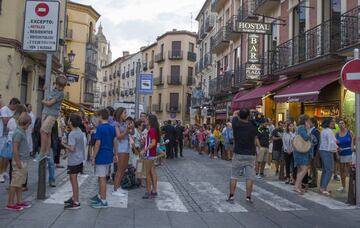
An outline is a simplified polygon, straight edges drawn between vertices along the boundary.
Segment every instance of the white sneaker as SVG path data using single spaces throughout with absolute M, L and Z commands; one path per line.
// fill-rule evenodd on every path
M 2 174 L 5 179 L 9 179 L 9 174 L 6 172 L 5 172 Z
M 4 175 L 2 174 L 0 174 L 0 183 L 4 183 L 5 182 Z
M 123 189 L 120 187 L 116 190 L 122 192 L 123 193 L 127 193 L 127 190 Z
M 119 188 L 117 191 L 113 191 L 111 194 L 114 196 L 122 197 L 126 194 L 123 192 L 119 191 Z
M 342 187 L 341 187 L 336 190 L 339 192 L 344 192 L 345 189 Z
M 214 159 L 218 159 L 218 157 L 216 156 L 214 156 Z
M 258 179 L 262 179 L 262 176 L 260 174 L 256 176 Z

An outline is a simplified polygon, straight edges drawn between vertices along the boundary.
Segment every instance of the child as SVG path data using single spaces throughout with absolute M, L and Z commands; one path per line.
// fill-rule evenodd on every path
M 165 145 L 170 141 L 168 140 L 164 141 L 165 133 L 165 131 L 161 131 L 161 137 L 159 139 L 159 143 L 157 144 L 156 153 L 156 161 L 157 161 L 155 165 L 158 166 L 162 164 L 163 157 L 164 158 L 166 158 L 166 149 Z
M 12 165 L 13 169 L 11 174 L 12 180 L 10 185 L 9 194 L 8 204 L 6 208 L 10 210 L 19 211 L 31 207 L 31 205 L 23 201 L 22 196 L 22 188 L 23 184 L 25 184 L 27 176 L 27 166 L 26 161 L 28 158 L 29 153 L 28 152 L 28 146 L 26 134 L 25 130 L 31 125 L 31 118 L 25 111 L 18 117 L 18 126 L 14 132 L 12 136 L 12 146 L 13 144 L 12 150 L 13 154 Z M 17 198 L 17 202 L 18 203 L 14 204 L 14 198 L 16 192 Z
M 44 106 L 42 113 L 41 136 L 41 142 L 40 153 L 35 157 L 34 161 L 38 162 L 44 159 L 50 150 L 51 142 L 51 132 L 54 125 L 60 113 L 61 104 L 64 97 L 64 88 L 67 84 L 67 80 L 65 76 L 57 77 L 55 82 L 56 86 L 42 102 Z
M 217 158 L 216 156 L 214 157 L 215 152 L 215 148 L 216 142 L 215 137 L 213 133 L 210 133 L 209 138 L 208 136 L 209 152 L 209 158 L 210 156 L 213 160 L 213 158 Z
M 64 209 L 80 209 L 79 196 L 79 189 L 77 177 L 79 173 L 82 173 L 83 169 L 83 161 L 85 158 L 84 153 L 85 155 L 85 146 L 83 138 L 83 133 L 79 127 L 82 122 L 81 116 L 75 114 L 71 114 L 69 122 L 70 122 L 71 132 L 69 133 L 67 145 L 63 142 L 64 147 L 68 153 L 68 165 L 67 172 L 69 175 L 73 193 L 72 197 L 68 200 L 64 202 Z
M 115 128 L 108 123 L 109 113 L 106 109 L 101 109 L 97 114 L 100 124 L 96 130 L 95 139 L 94 153 L 92 156 L 92 162 L 95 166 L 94 170 L 95 172 L 95 176 L 98 176 L 99 186 L 99 195 L 94 196 L 90 199 L 92 208 L 108 208 L 108 203 L 106 200 L 106 174 L 107 176 L 109 166 L 113 163 L 116 151 L 113 150 L 117 147 L 116 133 Z

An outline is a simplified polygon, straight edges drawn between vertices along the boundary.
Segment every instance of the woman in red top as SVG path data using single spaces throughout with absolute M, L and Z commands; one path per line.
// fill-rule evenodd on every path
M 154 198 L 157 196 L 157 177 L 155 169 L 154 161 L 156 160 L 156 150 L 159 137 L 160 134 L 159 125 L 156 115 L 149 114 L 146 119 L 146 124 L 148 127 L 148 131 L 147 135 L 144 149 L 142 153 L 144 157 L 144 162 L 146 177 L 146 194 L 141 198 L 145 199 Z

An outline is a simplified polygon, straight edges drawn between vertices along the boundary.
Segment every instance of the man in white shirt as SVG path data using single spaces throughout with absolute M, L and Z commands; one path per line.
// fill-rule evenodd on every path
M 0 125 L 0 150 L 2 149 L 7 137 L 4 135 L 4 131 L 6 135 L 7 133 L 6 126 L 8 122 L 13 115 L 16 107 L 16 105 L 20 104 L 20 103 L 19 99 L 14 97 L 10 101 L 8 106 L 5 106 L 0 109 L 0 118 L 1 116 Z M 2 157 L 0 157 L 0 183 L 2 183 L 6 180 L 4 180 L 4 176 L 7 176 L 6 169 L 7 171 L 8 160 Z

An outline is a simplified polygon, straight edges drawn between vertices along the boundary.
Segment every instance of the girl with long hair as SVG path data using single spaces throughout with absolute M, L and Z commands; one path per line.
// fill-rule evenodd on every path
M 113 195 L 118 196 L 123 196 L 126 192 L 125 190 L 121 188 L 121 181 L 123 177 L 128 166 L 129 160 L 129 139 L 128 128 L 126 122 L 127 115 L 126 110 L 125 108 L 121 107 L 120 107 L 115 111 L 114 116 L 114 118 L 116 122 L 116 136 L 118 141 L 118 145 L 117 152 L 115 156 L 116 163 L 117 169 L 115 174 L 114 183 L 114 190 Z
M 145 146 L 142 152 L 144 158 L 144 162 L 146 177 L 146 194 L 141 198 L 145 199 L 154 198 L 157 196 L 157 177 L 155 169 L 156 152 L 157 144 L 159 140 L 160 134 L 159 124 L 156 116 L 152 114 L 149 114 L 146 119 L 146 126 L 148 127 L 148 131 L 145 143 Z

